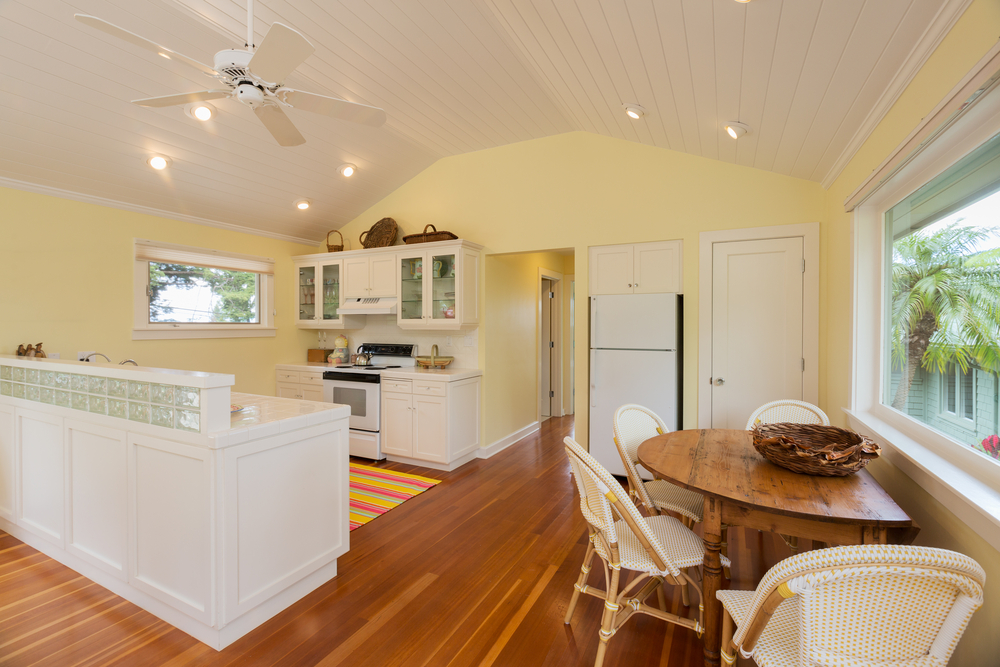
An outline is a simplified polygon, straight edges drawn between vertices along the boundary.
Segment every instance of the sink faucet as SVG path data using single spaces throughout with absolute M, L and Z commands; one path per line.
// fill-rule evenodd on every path
M 129 358 L 124 360 L 119 363 L 119 365 L 131 364 L 135 366 L 139 366 L 135 360 Z
M 88 355 L 83 360 L 89 362 L 91 358 L 97 355 L 99 355 L 105 358 L 108 363 L 112 363 L 111 362 L 110 358 L 103 354 L 104 353 L 95 352 Z

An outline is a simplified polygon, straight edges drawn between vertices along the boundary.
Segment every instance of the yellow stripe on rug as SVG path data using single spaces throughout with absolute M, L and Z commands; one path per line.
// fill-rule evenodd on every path
M 350 530 L 353 530 L 439 483 L 440 480 L 358 464 L 350 464 Z

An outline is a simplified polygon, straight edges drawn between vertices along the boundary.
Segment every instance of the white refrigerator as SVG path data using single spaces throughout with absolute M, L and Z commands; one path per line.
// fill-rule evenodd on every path
M 659 415 L 670 432 L 679 428 L 680 402 L 681 294 L 637 294 L 633 295 L 604 295 L 590 297 L 590 453 L 613 474 L 625 476 L 625 469 L 613 440 L 613 419 L 615 411 L 622 405 L 632 403 L 642 405 Z M 639 465 L 639 472 L 646 478 L 652 477 Z

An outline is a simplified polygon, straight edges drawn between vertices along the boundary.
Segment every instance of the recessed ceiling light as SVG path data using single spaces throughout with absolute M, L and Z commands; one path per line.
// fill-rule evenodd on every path
M 752 0 L 734 0 L 737 2 L 745 4 L 750 2 Z
M 171 57 L 167 54 L 163 52 L 158 52 L 158 55 L 167 59 L 171 59 Z
M 169 166 L 170 162 L 169 158 L 162 156 L 157 155 L 151 157 L 147 159 L 146 163 L 151 167 L 157 170 L 162 170 Z
M 725 130 L 731 138 L 738 139 L 746 134 L 750 131 L 750 127 L 746 124 L 734 121 L 729 121 L 724 126 Z
M 310 207 L 311 201 L 307 199 L 303 199 L 295 202 L 295 206 L 301 210 L 305 210 Z
M 196 119 L 200 121 L 209 121 L 215 114 L 215 108 L 210 104 L 202 102 L 188 104 L 184 108 L 185 112 L 188 116 Z
M 641 106 L 637 104 L 626 104 L 622 106 L 625 110 L 627 115 L 634 120 L 642 118 L 645 114 L 645 109 Z
M 345 163 L 338 168 L 339 173 L 340 173 L 345 177 L 351 177 L 355 173 L 357 169 L 356 165 L 349 163 Z

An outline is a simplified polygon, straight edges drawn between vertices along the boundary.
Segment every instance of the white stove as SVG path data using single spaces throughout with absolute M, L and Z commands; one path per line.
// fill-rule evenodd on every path
M 354 456 L 376 460 L 385 458 L 381 451 L 380 387 L 382 370 L 393 368 L 413 368 L 416 364 L 413 354 L 416 345 L 363 343 L 358 349 L 358 353 L 373 354 L 370 364 L 362 365 L 340 366 L 323 373 L 324 401 L 351 406 L 349 453 Z

